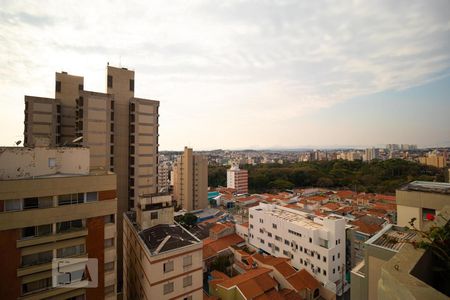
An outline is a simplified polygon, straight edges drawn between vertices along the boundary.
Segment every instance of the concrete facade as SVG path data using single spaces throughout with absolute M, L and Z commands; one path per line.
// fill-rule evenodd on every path
M 199 300 L 203 299 L 202 287 L 203 283 L 202 252 L 202 242 L 179 225 L 173 223 L 173 208 L 170 196 L 156 196 L 151 199 L 142 199 L 137 207 L 136 213 L 130 212 L 124 214 L 123 244 L 124 264 L 123 299 L 192 299 Z
M 412 218 L 416 218 L 415 224 L 416 228 L 422 229 L 429 221 L 427 218 L 427 214 L 435 215 L 439 214 L 442 208 L 450 203 L 450 183 L 429 182 L 415 181 L 396 191 L 397 215 L 397 224 L 400 226 L 410 226 L 409 223 Z
M 84 148 L 60 148 L 56 149 L 40 148 L 0 148 L 0 157 L 1 174 L 0 181 L 0 241 L 3 253 L 0 259 L 2 274 L 0 282 L 0 295 L 6 299 L 42 299 L 46 298 L 65 299 L 72 297 L 84 297 L 88 299 L 116 299 L 117 278 L 116 273 L 117 264 L 116 257 L 116 215 L 117 209 L 116 186 L 116 176 L 108 172 L 89 172 L 89 150 Z M 99 284 L 97 288 L 87 289 L 75 289 L 53 288 L 51 278 L 51 259 L 66 257 L 80 258 L 85 257 L 98 259 L 98 274 Z M 9 169 L 12 165 L 16 166 L 15 170 Z
M 173 167 L 174 171 L 174 199 L 178 205 L 181 205 L 182 209 L 189 211 L 202 209 L 208 207 L 208 162 L 205 157 L 198 155 L 194 155 L 191 148 L 185 147 L 184 152 L 176 161 Z
M 231 188 L 236 189 L 236 193 L 240 194 L 244 194 L 248 193 L 248 171 L 239 169 L 239 166 L 233 166 L 228 170 L 227 171 L 227 188 Z
M 314 275 L 316 279 L 323 283 L 325 288 L 340 296 L 348 287 L 345 280 L 346 253 L 345 248 L 346 236 L 344 219 L 330 217 L 326 218 L 312 217 L 305 213 L 295 210 L 276 205 L 260 203 L 259 206 L 249 208 L 249 240 L 250 244 L 272 255 L 291 258 L 292 266 L 298 269 L 306 269 Z

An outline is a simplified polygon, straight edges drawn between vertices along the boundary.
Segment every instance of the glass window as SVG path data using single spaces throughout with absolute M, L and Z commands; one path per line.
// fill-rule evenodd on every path
M 114 238 L 109 238 L 111 239 L 105 239 L 104 242 L 104 247 L 106 248 L 114 246 Z
M 104 220 L 105 224 L 112 223 L 114 223 L 114 214 L 110 214 L 112 215 L 108 215 L 104 216 Z
M 152 220 L 157 219 L 158 219 L 158 212 L 151 212 L 151 218 Z
M 12 200 L 6 200 L 4 204 L 5 204 L 4 210 L 7 211 L 16 211 L 21 210 L 21 200 L 19 199 L 16 199 Z
M 48 167 L 50 168 L 54 168 L 56 165 L 56 158 L 48 158 Z
M 104 265 L 104 269 L 105 273 L 107 271 L 113 270 L 114 268 L 114 262 L 108 262 L 110 263 L 105 263 Z
M 86 193 L 86 202 L 88 202 L 97 201 L 98 199 L 98 193 L 96 192 L 90 192 Z
M 84 226 L 83 221 L 80 219 L 76 219 L 78 220 L 66 221 L 58 223 L 57 224 L 57 233 L 61 233 L 70 231 L 79 230 L 83 228 Z
M 32 209 L 39 208 L 39 202 L 37 197 L 32 197 L 34 198 L 25 198 L 23 201 L 23 208 L 24 210 L 28 209 Z
M 22 256 L 22 267 L 29 266 L 51 262 L 53 258 L 53 251 L 51 250 L 49 251 L 43 252 L 26 255 Z
M 166 273 L 172 271 L 173 271 L 174 267 L 173 261 L 169 261 L 169 262 L 164 263 L 163 268 L 164 273 Z
M 46 289 L 51 287 L 52 285 L 52 278 L 50 277 L 48 278 L 46 278 L 35 281 L 30 282 L 22 285 L 22 295 L 24 295 L 28 293 L 34 292 Z
M 186 267 L 192 265 L 192 255 L 188 255 L 188 256 L 183 257 L 183 266 Z
M 78 255 L 84 254 L 84 246 L 82 243 L 81 245 L 77 245 L 64 248 L 57 249 L 57 257 L 60 258 Z
M 192 284 L 192 275 L 190 275 L 183 278 L 183 287 L 191 286 Z
M 163 287 L 164 291 L 163 289 L 164 294 L 167 294 L 173 292 L 174 288 L 174 286 L 173 282 L 169 282 L 165 284 L 164 285 Z

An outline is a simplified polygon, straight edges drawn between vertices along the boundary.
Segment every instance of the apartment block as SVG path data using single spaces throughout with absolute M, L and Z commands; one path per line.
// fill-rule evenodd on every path
M 174 199 L 178 205 L 181 205 L 182 209 L 189 211 L 201 209 L 208 207 L 208 162 L 206 158 L 200 155 L 194 155 L 192 149 L 192 148 L 185 147 L 184 152 L 176 161 L 173 167 L 174 173 Z
M 277 205 L 261 203 L 249 209 L 249 243 L 271 255 L 291 258 L 291 265 L 298 269 L 306 269 L 329 290 L 338 295 L 342 295 L 348 288 L 345 277 L 346 271 L 346 241 L 345 220 L 337 217 L 319 217 L 296 210 Z
M 450 204 L 450 183 L 415 181 L 404 186 L 396 191 L 397 217 L 397 224 L 400 226 L 410 226 L 409 223 L 413 217 L 416 219 L 415 224 L 416 228 L 423 229 L 426 224 L 432 221 L 437 214 L 441 211 L 444 206 Z
M 419 162 L 426 165 L 433 166 L 439 168 L 443 168 L 447 166 L 447 160 L 445 156 L 444 155 L 440 155 L 433 153 L 431 153 L 426 156 L 420 157 L 419 158 Z
M 37 145 L 47 145 L 54 146 L 61 143 L 61 106 L 60 101 L 50 98 L 37 97 L 29 96 L 25 96 L 24 127 L 24 145 L 27 146 L 33 147 Z
M 169 162 L 163 162 L 158 164 L 158 184 L 159 192 L 168 192 L 170 187 L 170 183 L 169 176 L 171 169 Z
M 227 188 L 231 188 L 236 189 L 236 193 L 240 194 L 244 194 L 248 193 L 248 171 L 246 170 L 239 169 L 239 165 L 234 165 L 228 170 L 227 171 Z
M 117 266 L 116 255 L 116 217 L 117 209 L 116 186 L 116 176 L 108 171 L 90 170 L 89 162 L 90 158 L 89 149 L 81 147 L 74 148 L 62 147 L 58 148 L 44 147 L 29 148 L 5 147 L 0 149 L 0 244 L 3 252 L 0 258 L 0 295 L 4 299 L 115 299 L 117 283 L 116 270 Z M 96 258 L 98 262 L 98 287 L 70 289 L 52 286 L 52 262 L 53 258 Z
M 169 195 L 158 195 L 150 198 L 140 199 L 135 212 L 128 212 L 124 214 L 123 244 L 124 262 L 123 299 L 192 299 L 199 300 L 203 299 L 202 287 L 203 283 L 202 250 L 202 242 L 184 228 L 173 221 L 173 204 Z
M 60 72 L 62 73 L 55 72 L 55 99 L 59 100 L 61 104 L 61 131 L 60 135 L 61 139 L 59 143 L 64 144 L 70 143 L 76 138 L 76 128 L 75 124 L 76 114 L 76 101 L 79 97 L 84 88 L 84 78 L 79 76 L 70 75 L 66 72 Z
M 88 147 L 90 151 L 90 165 L 91 169 L 107 170 L 114 171 L 117 177 L 118 212 L 116 221 L 118 225 L 118 245 L 122 244 L 122 214 L 135 206 L 137 197 L 146 196 L 158 192 L 157 168 L 158 164 L 158 117 L 159 101 L 134 98 L 134 71 L 123 68 L 118 68 L 107 65 L 106 74 L 106 93 L 101 93 L 84 90 L 84 78 L 63 72 L 55 74 L 55 99 L 25 96 L 25 146 L 45 145 L 56 146 L 70 145 Z M 122 271 L 122 246 L 118 247 L 118 275 L 120 284 Z
M 90 148 L 90 164 L 92 169 L 101 169 L 114 171 L 114 98 L 112 95 L 87 91 L 81 91 L 80 96 L 76 101 L 76 136 L 81 139 L 79 144 Z

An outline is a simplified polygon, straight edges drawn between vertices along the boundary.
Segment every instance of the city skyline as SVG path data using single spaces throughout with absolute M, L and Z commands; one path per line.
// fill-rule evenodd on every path
M 23 137 L 24 95 L 52 97 L 54 90 L 53 73 L 63 71 L 85 77 L 85 90 L 105 90 L 104 75 L 106 64 L 127 67 L 136 71 L 136 93 L 144 98 L 160 100 L 160 150 L 182 150 L 185 145 L 198 150 L 225 149 L 336 148 L 347 146 L 369 147 L 393 143 L 417 144 L 421 147 L 450 146 L 450 128 L 448 118 L 450 114 L 450 54 L 448 1 L 418 2 L 350 3 L 335 5 L 320 3 L 275 2 L 271 3 L 228 2 L 223 4 L 200 1 L 188 4 L 181 2 L 172 6 L 160 1 L 148 4 L 132 3 L 113 6 L 102 2 L 85 4 L 71 3 L 60 4 L 4 1 L 0 13 L 0 63 L 0 88 L 3 96 L 1 125 L 9 130 L 0 131 L 1 145 L 12 146 Z

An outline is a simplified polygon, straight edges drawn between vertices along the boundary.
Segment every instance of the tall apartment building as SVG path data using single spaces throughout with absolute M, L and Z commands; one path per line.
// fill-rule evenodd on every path
M 170 185 L 169 176 L 171 170 L 171 166 L 169 162 L 165 161 L 167 162 L 163 162 L 159 163 L 158 168 L 158 184 L 159 192 L 168 192 L 169 190 Z
M 431 221 L 429 215 L 435 216 L 440 213 L 444 206 L 450 204 L 450 183 L 436 182 L 414 181 L 404 186 L 396 191 L 397 217 L 397 224 L 400 226 L 409 226 L 409 222 L 413 218 L 417 219 L 415 223 L 416 228 L 423 229 L 425 225 Z
M 173 217 L 173 204 L 171 196 L 157 195 L 146 198 L 140 198 L 135 212 L 127 212 L 124 216 L 124 241 L 123 245 L 124 265 L 123 295 L 124 299 L 180 299 L 199 300 L 203 299 L 202 287 L 203 283 L 202 242 L 178 224 L 174 224 Z
M 375 148 L 367 148 L 364 153 L 363 158 L 364 161 L 368 161 L 369 162 L 377 158 L 377 152 Z
M 248 171 L 246 170 L 241 170 L 238 165 L 234 165 L 228 170 L 227 171 L 227 188 L 231 188 L 236 189 L 237 194 L 244 194 L 248 193 Z
M 249 209 L 249 242 L 254 246 L 274 256 L 290 257 L 292 265 L 297 269 L 306 269 L 329 290 L 341 296 L 348 288 L 345 277 L 346 255 L 346 241 L 345 220 L 340 218 L 332 217 L 321 218 L 296 210 L 277 205 L 261 203 Z
M 41 147 L 31 148 L 5 147 L 0 149 L 0 242 L 2 253 L 0 257 L 0 294 L 2 299 L 116 299 L 116 223 L 117 204 L 116 191 L 116 175 L 108 171 L 90 170 L 89 161 L 89 149 L 80 147 L 74 148 L 61 147 L 57 148 Z M 98 262 L 98 287 L 72 289 L 52 287 L 52 262 L 53 258 L 96 258 Z
M 185 147 L 184 152 L 176 161 L 173 167 L 174 173 L 174 200 L 184 209 L 188 211 L 196 210 L 206 208 L 208 205 L 208 199 L 207 195 L 208 191 L 208 159 L 202 156 L 193 154 L 192 148 Z
M 135 207 L 135 202 L 138 197 L 151 195 L 158 192 L 157 182 L 158 150 L 158 117 L 159 101 L 143 99 L 134 97 L 134 72 L 125 68 L 119 68 L 108 66 L 106 80 L 106 93 L 101 93 L 84 90 L 84 77 L 70 75 L 65 72 L 56 73 L 55 88 L 55 99 L 25 96 L 25 146 L 36 146 L 36 139 L 52 146 L 58 146 L 74 144 L 90 148 L 91 167 L 114 171 L 117 175 L 118 214 L 117 218 L 118 230 L 118 266 L 119 282 L 121 282 L 122 266 L 122 231 L 123 213 Z
M 419 162 L 426 165 L 433 166 L 439 168 L 443 168 L 447 166 L 447 160 L 445 156 L 434 153 L 429 153 L 427 156 L 419 157 Z

